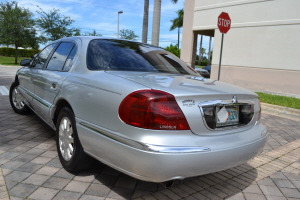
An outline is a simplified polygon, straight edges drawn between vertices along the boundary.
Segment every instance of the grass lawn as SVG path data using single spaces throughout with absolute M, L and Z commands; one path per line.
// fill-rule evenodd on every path
M 293 108 L 298 109 L 300 109 L 300 99 L 292 97 L 288 97 L 276 95 L 268 94 L 259 92 L 255 92 L 260 96 L 260 101 L 266 103 L 276 105 Z
M 16 57 L 10 57 L 0 56 L 0 64 L 3 65 L 12 65 L 19 66 L 20 61 L 23 59 L 30 59 L 32 58 L 22 57 L 18 57 L 18 64 L 14 64 L 15 58 Z

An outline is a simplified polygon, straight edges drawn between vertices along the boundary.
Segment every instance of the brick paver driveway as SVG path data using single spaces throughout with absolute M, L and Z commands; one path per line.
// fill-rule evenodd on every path
M 9 104 L 8 96 L 0 96 L 0 162 L 2 173 L 0 169 L 0 199 L 74 199 L 157 199 L 161 200 L 168 199 L 236 199 L 240 200 L 247 199 L 255 200 L 264 199 L 285 200 L 300 199 L 300 164 L 298 160 L 300 153 L 300 122 L 265 113 L 262 116 L 264 124 L 269 128 L 270 136 L 263 153 L 247 163 L 228 170 L 202 176 L 191 178 L 178 182 L 173 186 L 167 189 L 163 188 L 160 184 L 144 182 L 134 179 L 98 162 L 90 170 L 77 174 L 71 174 L 65 171 L 60 164 L 55 146 L 54 131 L 35 115 L 22 116 L 14 113 Z

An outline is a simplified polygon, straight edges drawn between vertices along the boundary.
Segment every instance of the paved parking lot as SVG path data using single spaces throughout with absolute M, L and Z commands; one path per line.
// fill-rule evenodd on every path
M 0 96 L 0 195 L 0 199 L 40 199 L 44 200 L 51 199 L 124 199 L 154 200 L 185 199 L 191 200 L 196 199 L 210 199 L 217 200 L 221 199 L 254 200 L 266 199 L 283 200 L 291 200 L 300 199 L 300 164 L 299 160 L 300 150 L 300 121 L 265 113 L 262 114 L 262 120 L 268 128 L 270 136 L 263 153 L 247 163 L 228 170 L 202 176 L 191 178 L 181 181 L 177 181 L 175 185 L 166 189 L 159 184 L 140 181 L 123 174 L 97 161 L 92 169 L 78 174 L 70 174 L 63 169 L 57 156 L 54 137 L 54 131 L 34 114 L 26 116 L 15 114 L 11 108 L 7 96 Z

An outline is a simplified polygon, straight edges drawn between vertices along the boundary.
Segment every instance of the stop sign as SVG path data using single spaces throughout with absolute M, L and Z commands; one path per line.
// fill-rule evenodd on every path
M 221 33 L 227 33 L 229 30 L 231 26 L 231 20 L 228 14 L 228 13 L 223 12 L 219 15 L 218 20 L 218 27 Z

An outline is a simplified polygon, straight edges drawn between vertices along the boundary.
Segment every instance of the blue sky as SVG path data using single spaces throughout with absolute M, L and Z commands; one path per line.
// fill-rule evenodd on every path
M 144 4 L 144 0 L 16 0 L 20 5 L 31 10 L 36 15 L 37 5 L 45 11 L 51 10 L 54 8 L 59 9 L 62 14 L 70 17 L 75 20 L 74 27 L 79 27 L 83 33 L 87 32 L 91 32 L 95 29 L 96 31 L 104 36 L 111 37 L 116 37 L 118 16 L 118 11 L 124 11 L 120 16 L 120 29 L 129 29 L 134 31 L 139 36 L 138 41 L 141 41 L 142 33 L 142 27 Z M 177 30 L 169 31 L 171 24 L 170 20 L 171 20 L 177 17 L 176 11 L 184 7 L 184 0 L 178 0 L 178 4 L 174 4 L 169 0 L 162 0 L 161 26 L 160 33 L 160 41 L 159 46 L 164 47 L 173 44 L 177 44 Z M 151 36 L 154 0 L 150 0 L 149 15 L 148 43 L 151 43 Z M 208 49 L 208 43 L 209 39 L 208 37 L 204 37 L 203 47 Z M 5 2 L 5 0 L 0 0 L 1 2 Z

